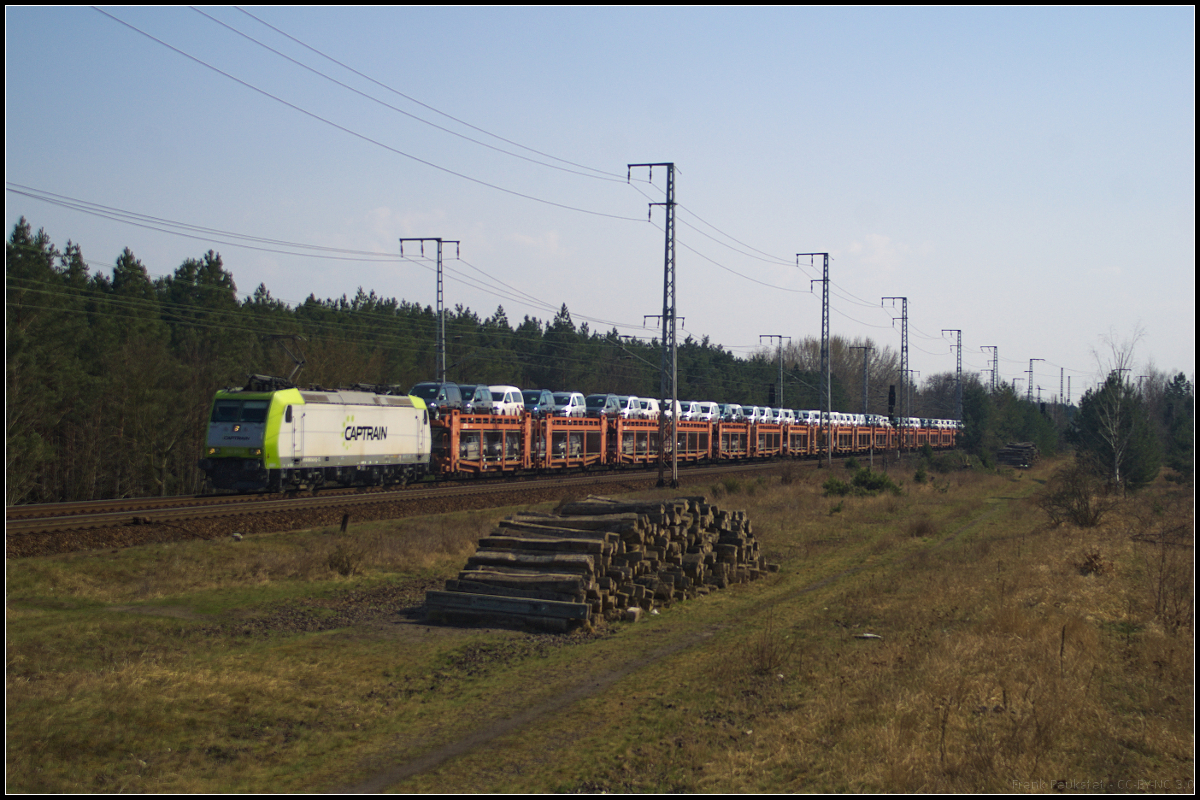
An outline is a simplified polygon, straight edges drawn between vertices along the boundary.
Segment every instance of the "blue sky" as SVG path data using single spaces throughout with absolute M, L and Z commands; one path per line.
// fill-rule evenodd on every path
M 909 296 L 911 359 L 922 378 L 955 368 L 943 328 L 963 329 L 965 370 L 991 366 L 980 345 L 999 346 L 1003 379 L 1022 377 L 1031 357 L 1044 394 L 1057 393 L 1060 366 L 1073 376 L 1074 396 L 1095 376 L 1102 335 L 1144 329 L 1138 363 L 1195 372 L 1195 46 L 1193 9 L 482 9 L 476 8 L 246 9 L 278 32 L 237 9 L 113 8 L 106 12 L 185 53 L 176 52 L 91 8 L 7 8 L 6 18 L 6 227 L 23 215 L 59 243 L 79 241 L 93 269 L 108 269 L 126 245 L 156 274 L 168 274 L 184 259 L 216 248 L 245 294 L 261 283 L 288 302 L 367 291 L 432 304 L 435 284 L 427 262 L 398 259 L 399 237 L 461 239 L 462 262 L 448 261 L 447 299 L 488 315 L 501 303 L 514 323 L 527 314 L 546 320 L 565 301 L 578 323 L 651 337 L 641 318 L 661 311 L 663 240 L 661 230 L 662 170 L 625 180 L 627 163 L 674 161 L 678 169 L 678 311 L 690 332 L 744 355 L 758 346 L 758 334 L 820 335 L 820 299 L 809 288 L 816 271 L 795 266 L 797 252 L 832 252 L 833 333 L 900 346 L 887 296 Z M 378 253 L 372 260 L 318 260 L 289 245 L 284 253 L 238 248 L 225 236 L 186 238 L 68 209 L 12 191 L 15 185 L 181 223 L 305 245 Z M 355 94 L 224 28 L 204 13 L 392 107 Z M 493 150 L 411 118 L 401 111 L 538 162 L 578 164 L 569 172 Z M 279 31 L 383 84 L 386 89 L 319 56 Z

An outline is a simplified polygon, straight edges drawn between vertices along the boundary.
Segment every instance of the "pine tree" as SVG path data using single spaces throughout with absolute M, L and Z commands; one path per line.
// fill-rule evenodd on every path
M 1179 373 L 1166 388 L 1162 412 L 1163 422 L 1166 428 L 1166 465 L 1186 478 L 1191 478 L 1194 473 L 1194 424 L 1195 420 L 1194 387 L 1186 378 L 1183 373 Z

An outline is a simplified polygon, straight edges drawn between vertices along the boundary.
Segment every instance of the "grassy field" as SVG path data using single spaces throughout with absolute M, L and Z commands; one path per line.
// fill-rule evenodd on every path
M 507 508 L 323 530 L 9 561 L 7 565 L 7 790 L 11 792 L 171 792 L 377 790 L 414 792 L 619 791 L 1192 791 L 1194 787 L 1193 492 L 1163 483 L 1123 502 L 1095 529 L 1051 525 L 1034 501 L 1054 464 L 1021 473 L 955 472 L 916 484 L 908 467 L 900 496 L 825 498 L 826 471 L 799 470 L 769 479 L 723 482 L 705 493 L 722 507 L 746 509 L 769 561 L 781 563 L 779 574 L 668 608 L 638 624 L 617 624 L 568 636 L 425 625 L 418 613 L 426 589 L 442 587 Z

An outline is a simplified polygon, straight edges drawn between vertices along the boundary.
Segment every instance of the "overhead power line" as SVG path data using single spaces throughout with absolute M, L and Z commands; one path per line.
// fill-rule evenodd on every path
M 487 148 L 534 164 L 584 177 L 621 183 L 619 175 L 608 176 L 592 174 L 575 169 L 552 164 L 495 146 L 429 121 L 377 98 L 283 53 L 278 50 L 197 8 L 190 8 L 197 13 L 243 38 L 293 64 L 370 101 L 448 134 Z M 356 71 L 355 73 L 378 84 L 378 82 Z
M 139 213 L 74 198 L 9 182 L 6 186 L 6 191 L 61 207 L 143 228 L 202 242 L 299 257 L 373 263 L 414 264 L 426 269 L 432 269 L 423 259 L 376 252 L 309 244 L 247 234 L 192 224 Z M 458 282 L 510 302 L 555 314 L 562 305 L 541 299 L 504 282 L 468 261 L 459 259 L 461 263 L 502 288 L 482 282 L 450 267 L 446 270 Z M 626 329 L 635 329 L 641 326 L 636 323 L 616 321 L 579 314 L 572 314 L 581 320 Z
M 317 49 L 240 7 L 235 7 L 239 11 L 272 30 L 297 44 L 364 79 L 413 103 L 455 122 L 485 135 L 543 157 L 580 169 L 595 172 L 599 176 L 607 179 L 624 180 L 619 174 L 581 164 L 554 156 L 545 152 L 519 143 L 462 120 L 438 109 L 373 78 Z
M 260 88 L 172 45 L 103 10 L 93 6 L 94 10 L 101 14 L 189 60 L 219 74 L 240 85 L 308 117 L 361 140 L 436 170 L 503 193 L 549 206 L 591 215 L 625 221 L 641 222 L 640 218 L 587 209 L 541 198 L 479 179 L 405 152 L 313 112 Z
M 293 242 L 207 227 L 139 213 L 74 198 L 6 181 L 6 191 L 65 208 L 143 228 L 197 240 L 287 255 L 353 261 L 400 261 L 399 255 Z M 298 249 L 304 252 L 291 252 Z

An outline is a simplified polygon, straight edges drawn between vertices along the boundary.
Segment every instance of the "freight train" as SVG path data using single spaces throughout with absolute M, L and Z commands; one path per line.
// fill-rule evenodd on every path
M 651 467 L 659 462 L 659 424 L 657 420 L 523 414 L 507 416 L 432 409 L 420 398 L 395 391 L 393 387 L 360 386 L 341 390 L 300 389 L 281 379 L 252 376 L 246 386 L 218 391 L 211 407 L 204 456 L 198 463 L 214 490 L 248 492 L 319 488 L 323 486 L 399 485 L 427 477 L 448 478 L 586 469 Z M 950 421 L 910 419 L 894 426 L 884 418 L 834 413 L 829 436 L 811 416 L 780 423 L 737 421 L 679 421 L 675 449 L 681 463 L 824 457 L 829 450 L 836 456 L 924 446 L 945 450 L 954 446 L 959 424 Z

